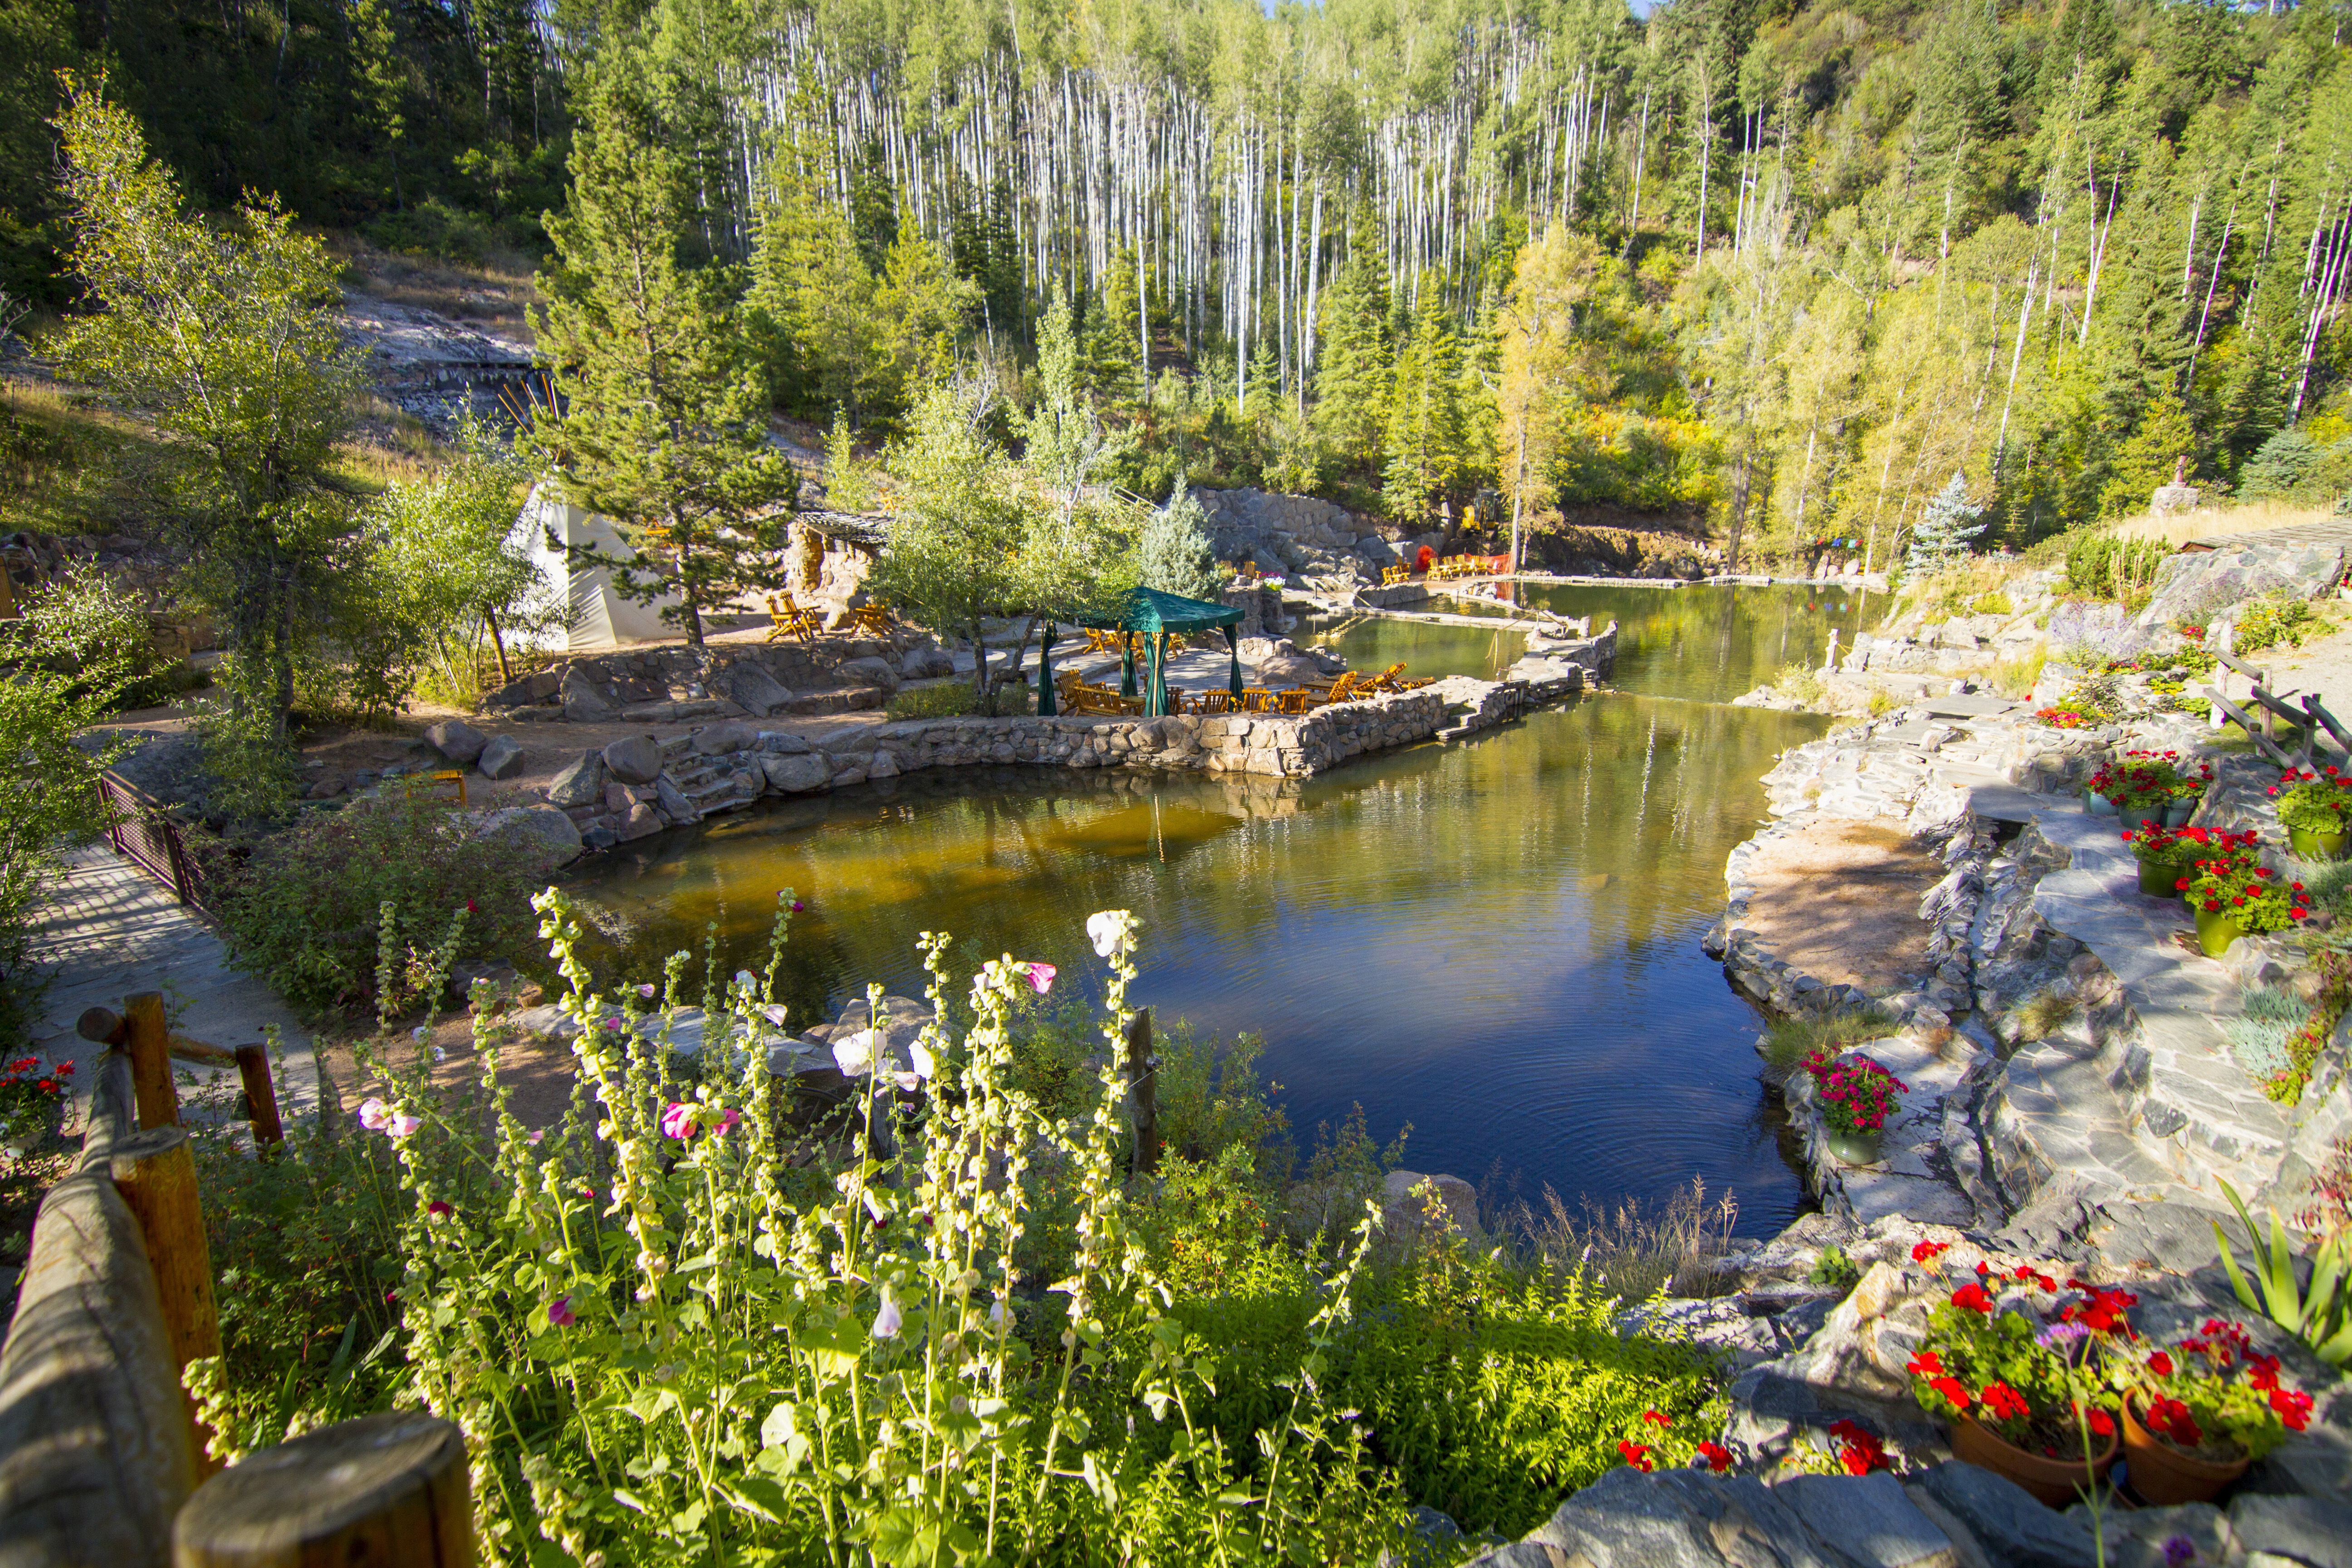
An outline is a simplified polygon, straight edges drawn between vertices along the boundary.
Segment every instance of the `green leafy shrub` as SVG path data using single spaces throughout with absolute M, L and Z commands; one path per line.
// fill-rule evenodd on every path
M 1866 1011 L 1851 1010 L 1826 1016 L 1806 1015 L 1775 1017 L 1765 1032 L 1764 1056 L 1770 1066 L 1785 1073 L 1800 1068 L 1807 1058 L 1822 1050 L 1838 1051 L 1855 1044 L 1891 1036 L 1900 1026 L 1884 1015 Z
M 2086 531 L 2069 540 L 2065 554 L 2067 591 L 2081 597 L 2116 601 L 2129 605 L 2145 600 L 2163 561 L 2171 553 L 2171 547 L 2161 541 L 2124 539 L 2104 531 Z
M 2047 657 L 2044 648 L 2037 647 L 2015 658 L 1997 660 L 1990 674 L 1990 683 L 1997 693 L 2012 700 L 2022 700 L 2030 697 L 2042 674 Z
M 1341 1386 L 1344 1397 L 1363 1413 L 1380 1454 L 1395 1468 L 1408 1497 L 1445 1511 L 1466 1528 L 1517 1537 L 1548 1517 L 1561 1498 L 1628 1460 L 1619 1444 L 1651 1445 L 1678 1429 L 1712 1429 L 1721 1409 L 1717 1383 L 1705 1354 L 1687 1345 L 1619 1335 L 1620 1298 L 1576 1274 L 1564 1280 L 1522 1275 L 1497 1258 L 1455 1255 L 1401 1276 L 1371 1300 Z
M 1809 1283 L 1825 1288 L 1849 1291 L 1859 1282 L 1861 1271 L 1857 1264 L 1838 1245 L 1832 1244 L 1824 1247 L 1807 1276 Z
M 2332 625 L 2316 612 L 2309 602 L 2293 596 L 2284 590 L 2277 590 L 2252 600 L 2240 613 L 2233 636 L 2234 650 L 2242 656 L 2281 645 L 2299 647 L 2306 637 L 2332 630 Z
M 2014 613 L 2014 604 L 2005 593 L 1996 590 L 1980 595 L 1974 600 L 1969 608 L 1974 614 L 2007 616 Z
M 386 903 L 401 950 L 419 956 L 439 942 L 455 910 L 468 910 L 454 957 L 510 957 L 530 928 L 530 896 L 550 868 L 551 854 L 542 842 L 520 833 L 479 834 L 476 816 L 418 795 L 390 794 L 312 816 L 264 841 L 249 858 L 223 873 L 219 911 L 233 963 L 259 974 L 298 1008 L 315 1014 L 354 1004 L 413 1005 L 419 985 L 410 963 L 387 977 L 378 961 Z
M 970 716 L 1018 716 L 1034 712 L 1034 695 L 1025 685 L 1012 683 L 993 689 L 984 708 L 969 682 L 955 680 L 922 686 L 905 687 L 891 697 L 886 708 L 892 721 L 931 719 Z

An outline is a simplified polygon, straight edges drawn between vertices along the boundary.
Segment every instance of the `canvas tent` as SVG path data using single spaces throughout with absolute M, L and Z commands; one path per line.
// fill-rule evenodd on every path
M 593 547 L 609 555 L 627 560 L 631 552 L 608 520 L 557 499 L 544 484 L 534 487 L 517 521 L 518 540 L 540 571 L 546 593 L 565 610 L 562 626 L 541 640 L 541 646 L 563 652 L 588 651 L 677 637 L 677 629 L 659 619 L 662 610 L 679 602 L 671 595 L 648 604 L 628 600 L 614 590 L 608 569 L 577 564 L 562 546 Z

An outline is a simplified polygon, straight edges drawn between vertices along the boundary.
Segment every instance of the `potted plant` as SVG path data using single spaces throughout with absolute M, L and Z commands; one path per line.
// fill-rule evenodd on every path
M 2288 769 L 2268 794 L 2276 798 L 2279 821 L 2286 828 L 2292 851 L 2302 859 L 2314 860 L 2338 858 L 2345 847 L 2347 817 L 2352 817 L 2352 779 L 2340 776 L 2333 765 L 2319 772 Z
M 28 1056 L 11 1061 L 0 1075 L 0 1148 L 14 1159 L 25 1159 L 48 1142 L 58 1128 L 67 1082 L 76 1068 L 72 1062 L 54 1062 L 45 1072 L 37 1057 Z
M 2165 826 L 2178 790 L 2189 781 L 2179 771 L 2178 752 L 2158 752 L 2137 750 L 2126 752 L 2124 760 L 2101 771 L 2108 780 L 2104 793 L 2127 827 Z M 2201 794 L 2202 781 L 2196 781 L 2196 787 Z
M 1839 1055 L 1825 1047 L 1809 1057 L 1804 1065 L 1812 1083 L 1827 1131 L 1827 1143 L 1832 1154 L 1848 1165 L 1875 1164 L 1881 1158 L 1880 1139 L 1884 1125 L 1900 1104 L 1899 1095 L 1908 1088 L 1880 1064 L 1860 1054 Z
M 2123 1396 L 2123 1447 L 2132 1487 L 2147 1503 L 2158 1506 L 2209 1500 L 2259 1458 L 2309 1425 L 2312 1395 L 2281 1385 L 2279 1359 L 2254 1352 L 2242 1325 L 2211 1318 L 2198 1334 L 2141 1354 L 2130 1351 L 2109 1357 L 2110 1383 Z
M 2160 826 L 2125 830 L 2121 838 L 2130 846 L 2138 863 L 2138 890 L 2147 895 L 2167 899 L 2178 898 L 2183 872 L 2203 848 L 2207 835 L 2195 828 L 2175 832 Z
M 2084 786 L 2084 803 L 2086 813 L 2095 816 L 2111 816 L 2116 814 L 2116 807 L 2106 793 L 2114 786 L 2116 774 L 2112 764 L 2102 764 L 2090 774 Z
M 1954 1456 L 2005 1477 L 2052 1508 L 2065 1508 L 2080 1492 L 2092 1494 L 2119 1451 L 2119 1424 L 2104 1404 L 2095 1365 L 2099 1344 L 2129 1334 L 2126 1310 L 2137 1299 L 2126 1292 L 2094 1289 L 2072 1279 L 2063 1299 L 2056 1280 L 2023 1266 L 2005 1277 L 1979 1263 L 1978 1278 L 1952 1291 L 1947 1303 L 1931 1310 L 1923 1345 L 1908 1364 L 1915 1396 L 1925 1410 L 1947 1417 Z M 1943 1249 L 1923 1242 L 1913 1256 L 1925 1262 Z
M 2200 775 L 2193 777 L 2181 773 L 2173 786 L 2166 816 L 2166 826 L 2175 828 L 2187 826 L 2215 774 L 2211 763 L 2201 763 Z
M 2242 835 L 2219 834 L 2219 847 L 2210 857 L 2194 860 L 2179 883 L 2195 921 L 2200 948 L 2207 956 L 2218 958 L 2242 934 L 2291 930 L 2308 918 L 2307 896 L 2303 882 L 2282 879 L 2276 872 L 2255 862 L 2255 835 L 2251 831 Z

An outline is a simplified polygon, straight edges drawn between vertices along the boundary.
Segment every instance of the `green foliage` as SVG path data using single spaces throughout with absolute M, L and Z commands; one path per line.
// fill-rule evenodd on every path
M 156 655 L 145 609 L 115 578 L 92 563 L 70 565 L 62 578 L 29 604 L 16 630 L 14 652 L 50 673 L 68 679 L 70 693 L 79 698 L 104 691 L 121 708 L 139 708 L 166 699 L 175 684 L 163 661 Z
M 2246 992 L 2242 1016 L 2223 1021 L 2222 1031 L 2242 1068 L 2257 1081 L 2265 1081 L 2290 1069 L 2289 1044 L 2311 1021 L 2316 1009 L 2285 986 L 2265 985 Z
M 1928 575 L 1943 571 L 1967 556 L 1974 541 L 1986 531 L 1982 508 L 1969 503 L 1965 476 L 1956 471 L 1948 484 L 1928 501 L 1912 532 L 1910 550 L 1903 565 L 1906 574 Z
M 2147 406 L 2137 429 L 2119 448 L 2112 465 L 2111 475 L 2099 494 L 2098 511 L 2103 521 L 2146 511 L 2155 489 L 2172 483 L 2178 458 L 2189 455 L 2192 476 L 2196 466 L 2194 457 L 2200 444 L 2188 413 L 2178 397 L 2168 392 Z
M 455 457 L 427 480 L 396 483 L 377 501 L 371 520 L 377 548 L 367 565 L 384 586 L 386 631 L 397 634 L 404 661 L 421 657 L 438 696 L 468 707 L 487 685 L 510 678 L 506 637 L 548 634 L 561 626 L 564 612 L 515 529 L 530 476 L 527 466 L 478 421 L 461 420 Z
M 130 673 L 119 664 L 107 662 L 103 644 L 89 663 L 49 640 L 39 621 L 17 625 L 0 650 L 0 661 L 15 662 L 0 681 L 0 1038 L 20 1038 L 41 983 L 27 963 L 32 916 L 38 902 L 63 874 L 59 849 L 85 841 L 104 826 L 96 789 L 98 773 L 125 749 L 119 737 L 87 751 L 74 740 L 113 707 Z
M 2312 1262 L 2308 1282 L 2299 1275 L 2296 1255 L 2274 1210 L 2272 1215 L 2267 1246 L 2235 1189 L 2225 1179 L 2221 1184 L 2242 1226 L 2251 1258 L 2243 1272 L 2218 1221 L 2212 1225 L 2221 1260 L 2238 1300 L 2250 1310 L 2258 1311 L 2308 1345 L 2322 1361 L 2339 1367 L 2352 1363 L 2352 1239 L 2340 1233 L 2323 1246 Z
M 826 508 L 838 511 L 862 512 L 873 506 L 874 497 L 870 478 L 857 458 L 845 412 L 837 405 L 827 437 L 824 489 Z
M 1994 591 L 1979 595 L 1969 605 L 1972 614 L 2006 616 L 2014 614 L 2014 604 L 2005 593 Z
M 1341 1386 L 1344 1397 L 1361 1410 L 1409 1498 L 1445 1510 L 1466 1529 L 1517 1536 L 1543 1521 L 1561 1498 L 1622 1463 L 1619 1442 L 1650 1443 L 1659 1435 L 1649 1410 L 1696 1430 L 1709 1430 L 1721 1407 L 1708 1358 L 1696 1348 L 1618 1334 L 1619 1299 L 1574 1273 L 1565 1279 L 1522 1276 L 1498 1258 L 1448 1255 L 1393 1279 L 1368 1310 Z
M 2033 1040 L 2042 1039 L 2063 1028 L 2083 1015 L 2083 1006 L 2079 996 L 2052 988 L 2043 988 L 2021 1003 L 2017 1011 L 2018 1028 L 2021 1037 Z
M 2160 541 L 2122 539 L 2110 533 L 2092 531 L 2073 537 L 2065 551 L 2067 591 L 2080 597 L 2117 601 L 2131 605 L 2144 601 L 2165 558 L 2172 552 Z
M 1861 1268 L 1839 1246 L 1832 1244 L 1823 1248 L 1807 1276 L 1808 1283 L 1849 1293 L 1861 1279 Z
M 1148 514 L 1137 542 L 1137 574 L 1143 585 L 1191 598 L 1214 602 L 1223 584 L 1208 534 L 1205 510 L 1180 479 L 1164 505 Z
M 1900 1026 L 1883 1015 L 1873 1012 L 1849 1011 L 1828 1016 L 1795 1015 L 1774 1017 L 1766 1031 L 1764 1055 L 1769 1065 L 1783 1072 L 1793 1071 L 1819 1051 L 1837 1052 L 1853 1045 L 1892 1035 Z
M 534 427 L 534 446 L 562 469 L 570 499 L 613 520 L 631 555 L 576 549 L 583 563 L 606 567 L 618 592 L 642 604 L 677 595 L 660 613 L 699 645 L 705 611 L 747 590 L 782 588 L 782 520 L 770 508 L 793 501 L 798 479 L 766 435 L 763 392 L 726 273 L 681 260 L 694 229 L 686 193 L 689 176 L 665 136 L 649 68 L 630 51 L 606 51 L 584 85 L 585 119 L 575 137 L 571 209 L 551 226 L 558 264 L 540 283 L 549 303 L 540 321 L 540 347 L 555 362 L 564 413 Z
M 2317 613 L 2311 604 L 2283 590 L 2275 590 L 2249 602 L 2239 610 L 2232 636 L 2233 649 L 2242 656 L 2279 646 L 2300 647 L 2305 638 L 2332 629 L 2332 624 Z
M 186 215 L 178 184 L 152 159 L 133 118 L 89 87 L 68 80 L 69 103 L 60 121 L 73 237 L 67 253 L 98 310 L 77 317 L 59 340 L 65 369 L 150 416 L 167 437 L 154 483 L 193 559 L 189 585 L 215 613 L 245 676 L 231 691 L 239 707 L 257 706 L 280 735 L 293 702 L 297 668 L 331 626 L 338 602 L 337 555 L 352 529 L 351 510 L 326 479 L 334 446 L 349 427 L 357 368 L 337 321 L 338 268 L 317 241 L 298 233 L 274 198 L 245 205 L 224 226 Z
M 970 685 L 956 681 L 922 686 L 908 686 L 892 696 L 886 708 L 891 721 L 971 716 L 1004 717 L 1034 712 L 1034 700 L 1025 683 L 1008 682 L 996 686 L 984 700 Z
M 1412 335 L 1400 351 L 1391 384 L 1389 421 L 1385 437 L 1382 504 L 1390 518 L 1411 526 L 1423 525 L 1437 502 L 1454 494 L 1471 458 L 1457 383 L 1461 366 L 1460 351 L 1437 278 L 1424 278 Z
M 390 792 L 316 814 L 264 840 L 248 858 L 221 875 L 218 910 L 232 963 L 257 973 L 297 1007 L 315 1016 L 364 1002 L 404 1010 L 416 1002 L 414 975 L 405 968 L 392 975 L 389 994 L 377 962 L 388 919 L 404 952 L 428 952 L 457 910 L 469 911 L 455 957 L 509 957 L 530 929 L 529 893 L 551 865 L 545 842 L 518 830 L 482 834 L 473 815 L 443 805 L 427 795 Z
M 2029 697 L 2039 680 L 2048 657 L 2045 647 L 2038 646 L 2027 653 L 1996 661 L 1989 676 L 1989 682 L 1996 692 L 2013 700 L 2022 700 Z
M 1775 677 L 1771 685 L 1775 692 L 1803 706 L 1817 706 L 1824 700 L 1828 689 L 1822 673 L 1808 662 L 1799 661 L 1784 665 Z

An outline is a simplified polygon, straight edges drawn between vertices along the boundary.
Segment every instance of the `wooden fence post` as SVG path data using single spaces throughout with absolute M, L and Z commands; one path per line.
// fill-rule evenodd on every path
M 475 1568 L 468 1468 L 463 1436 L 456 1426 L 421 1412 L 392 1411 L 348 1421 L 256 1453 L 205 1482 L 179 1513 L 173 1531 L 173 1568 L 303 1568 L 330 1563 L 381 1568 Z
M 249 1110 L 250 1121 L 256 1146 L 283 1142 L 282 1123 L 274 1091 L 267 1047 L 259 1043 L 235 1047 L 235 1054 Z
M 1156 1102 L 1156 1069 L 1160 1062 L 1152 1047 L 1152 1025 L 1149 1008 L 1139 1011 L 1129 1027 L 1126 1042 L 1126 1067 L 1130 1087 L 1130 1106 L 1135 1141 L 1131 1169 L 1136 1174 L 1149 1174 L 1156 1169 L 1159 1152 Z
M 168 1028 L 162 994 L 151 992 L 131 995 L 126 999 L 126 1047 L 132 1065 L 138 1125 L 142 1129 L 179 1124 L 178 1104 L 172 1077 Z
M 184 1129 L 168 1127 L 144 1130 L 118 1142 L 110 1151 L 110 1173 L 121 1194 L 141 1227 L 175 1363 L 182 1369 L 194 1361 L 220 1355 L 222 1348 L 214 1283 L 192 1150 Z M 204 1460 L 208 1436 L 189 1400 L 188 1415 L 200 1468 L 208 1468 Z

